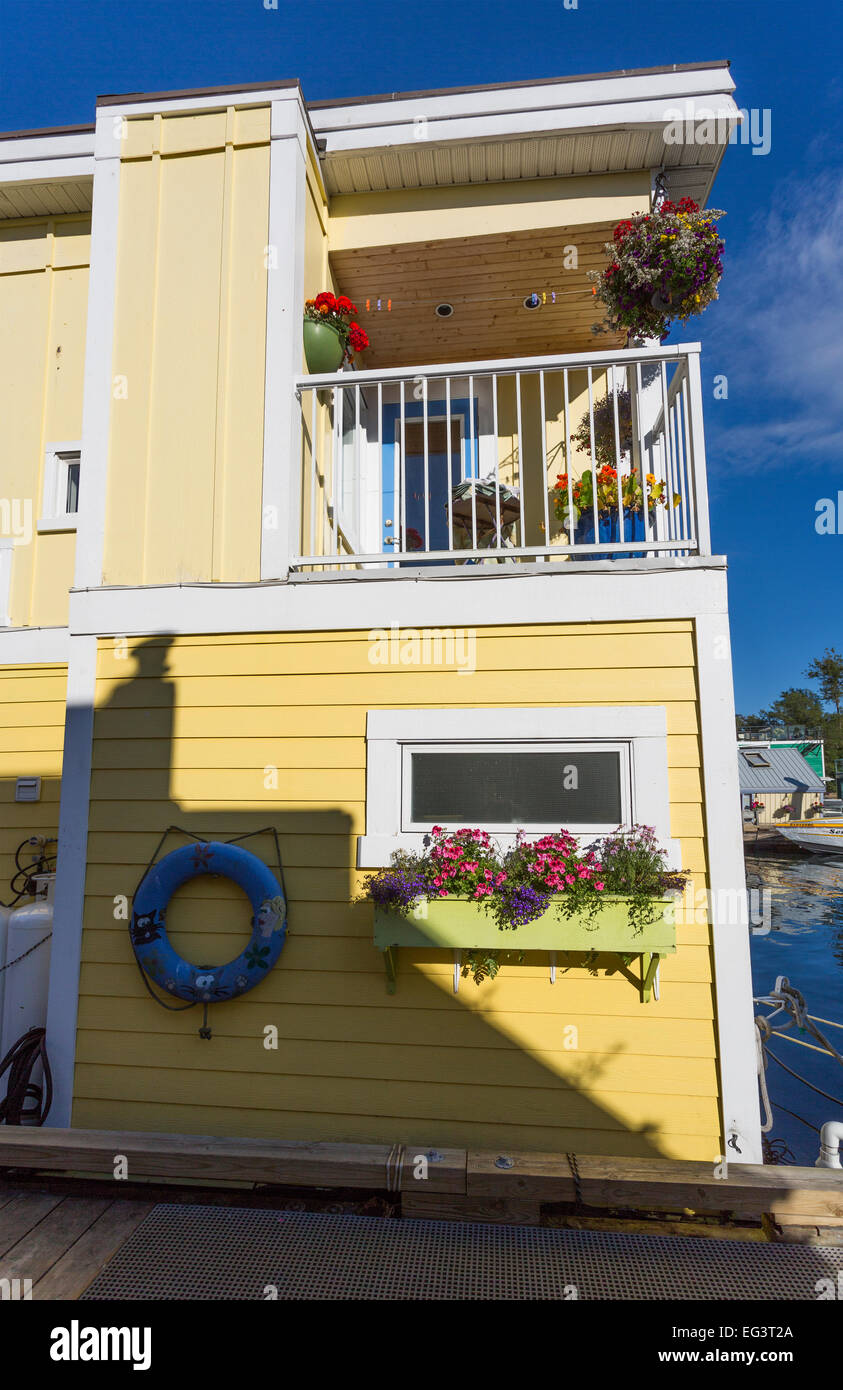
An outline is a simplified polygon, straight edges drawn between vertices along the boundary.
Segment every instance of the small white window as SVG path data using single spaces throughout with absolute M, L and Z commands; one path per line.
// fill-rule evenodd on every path
M 45 454 L 44 484 L 42 498 L 42 512 L 37 524 L 38 533 L 76 530 L 79 499 L 81 461 L 81 451 L 79 442 L 71 443 L 55 443 L 48 445 Z
M 615 828 L 639 823 L 652 826 L 673 867 L 680 867 L 678 844 L 671 841 L 665 708 L 652 706 L 584 707 L 369 711 L 367 718 L 366 832 L 359 841 L 359 867 L 386 866 L 395 850 L 420 851 L 433 825 L 487 829 L 504 849 L 513 843 L 518 828 L 535 835 L 566 827 L 585 844 Z
M 564 826 L 575 833 L 606 833 L 630 821 L 629 744 L 534 742 L 410 744 L 402 745 L 402 831 L 429 831 L 432 825 L 479 826 L 489 831 L 511 834 L 521 828 L 528 832 L 550 832 Z

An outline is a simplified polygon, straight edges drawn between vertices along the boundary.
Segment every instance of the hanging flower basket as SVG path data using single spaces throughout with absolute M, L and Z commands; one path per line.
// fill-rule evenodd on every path
M 717 219 L 726 213 L 717 209 L 701 210 L 691 198 L 683 198 L 677 205 L 666 199 L 650 214 L 638 214 L 617 224 L 612 241 L 606 247 L 612 259 L 606 270 L 588 272 L 595 285 L 595 293 L 607 308 L 607 327 L 613 331 L 625 330 L 633 337 L 665 337 L 674 317 L 683 322 L 701 312 L 718 297 L 717 288 L 722 272 L 724 244 L 718 232 Z
M 356 307 L 346 296 L 335 296 L 329 292 L 322 292 L 313 299 L 306 301 L 303 330 L 305 359 L 310 374 L 326 374 L 338 371 L 344 360 L 351 360 L 353 353 L 365 350 L 369 345 L 368 335 L 352 317 L 358 312 Z
M 315 375 L 332 373 L 339 370 L 345 357 L 345 343 L 336 327 L 331 324 L 318 322 L 305 318 L 303 326 L 304 351 L 308 372 Z

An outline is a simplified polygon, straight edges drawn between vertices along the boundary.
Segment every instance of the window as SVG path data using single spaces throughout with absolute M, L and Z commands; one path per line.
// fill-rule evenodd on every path
M 394 850 L 420 850 L 433 825 L 476 826 L 490 831 L 503 849 L 511 845 L 519 828 L 534 835 L 566 827 L 586 843 L 620 825 L 651 824 L 678 868 L 678 847 L 671 841 L 667 765 L 666 717 L 663 707 L 607 707 L 369 711 L 367 722 L 367 777 L 366 832 L 359 841 L 359 867 L 387 865 Z
M 44 482 L 42 500 L 42 513 L 37 524 L 38 532 L 75 530 L 79 503 L 81 452 L 79 443 L 55 443 L 47 446 L 45 454 Z
M 531 744 L 425 745 L 404 745 L 402 777 L 402 830 L 428 830 L 432 824 L 481 825 L 485 828 L 512 832 L 518 829 L 545 831 L 565 826 L 575 829 L 611 830 L 628 818 L 628 747 L 577 744 Z
M 757 768 L 770 767 L 770 761 L 761 752 L 755 751 L 744 751 L 743 756 L 746 762 L 751 766 Z

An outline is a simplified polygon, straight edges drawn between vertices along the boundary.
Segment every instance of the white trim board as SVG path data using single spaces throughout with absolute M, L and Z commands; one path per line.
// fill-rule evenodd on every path
M 293 384 L 302 364 L 301 329 L 304 307 L 304 268 L 306 221 L 307 128 L 298 88 L 271 102 L 270 133 L 269 210 L 267 245 L 278 264 L 268 263 L 267 290 L 260 574 L 262 579 L 283 577 L 298 539 L 292 529 L 291 518 L 298 517 L 301 471 L 298 432 L 301 418 Z
M 80 586 L 98 585 L 102 581 L 106 516 L 107 480 L 112 400 L 112 376 L 114 339 L 120 178 L 120 145 L 109 117 L 99 117 L 97 124 L 97 157 L 95 162 L 86 348 L 85 354 L 81 451 L 85 470 L 82 510 L 78 513 L 75 570 L 75 585 Z
M 41 628 L 9 628 L 0 632 L 0 665 L 68 664 L 70 649 L 69 629 L 65 627 Z
M 393 580 L 374 576 L 314 583 L 206 584 L 74 589 L 70 597 L 70 629 L 73 634 L 131 635 L 358 630 L 381 630 L 391 622 L 400 622 L 401 629 L 471 627 L 601 622 L 624 622 L 690 619 L 704 613 L 726 613 L 726 576 L 723 564 L 654 568 L 648 571 L 608 567 L 599 573 L 595 564 L 567 574 L 567 564 L 540 566 L 542 573 L 501 573 L 502 567 L 490 567 L 487 575 L 431 576 L 429 572 Z
M 745 873 L 737 757 L 731 654 L 728 615 L 724 613 L 699 615 L 696 620 L 696 637 L 706 841 L 709 870 L 717 1023 L 721 1077 L 722 1118 L 728 1162 L 761 1164 L 762 1158 L 748 915 L 745 894 Z M 737 922 L 731 905 L 740 899 Z
M 663 706 L 586 706 L 582 707 L 554 707 L 369 710 L 367 716 L 366 833 L 358 839 L 358 868 L 386 867 L 394 850 L 422 850 L 424 831 L 402 831 L 402 753 L 404 745 L 424 743 L 460 745 L 498 743 L 527 746 L 536 742 L 630 744 L 631 821 L 653 826 L 672 868 L 681 868 L 680 843 L 670 838 L 670 804 L 668 780 L 666 711 Z M 493 837 L 505 848 L 514 843 L 514 834 L 496 831 Z M 581 842 L 588 843 L 606 832 L 596 829 L 576 835 Z
M 97 652 L 97 641 L 90 637 L 74 637 L 70 645 L 65 732 L 63 754 L 56 887 L 47 1014 L 47 1043 L 53 1075 L 54 1097 L 49 1117 L 51 1124 L 65 1128 L 71 1124 L 87 853 Z
M 727 114 L 738 114 L 731 94 L 736 85 L 725 67 L 687 71 L 635 74 L 485 89 L 470 91 L 398 94 L 382 101 L 351 100 L 341 105 L 309 108 L 309 115 L 315 131 L 325 140 L 327 153 L 418 140 L 415 124 L 420 118 L 434 124 L 435 140 L 461 138 L 459 131 L 473 125 L 478 133 L 518 134 L 539 128 L 559 130 L 580 126 L 639 124 L 648 119 L 647 111 L 653 107 L 661 124 L 663 108 L 681 101 Z

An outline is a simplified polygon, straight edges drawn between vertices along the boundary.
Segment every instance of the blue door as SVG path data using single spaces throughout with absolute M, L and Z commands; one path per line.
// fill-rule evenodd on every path
M 405 405 L 404 432 L 405 457 L 403 473 L 404 495 L 402 500 L 399 463 L 401 444 L 400 408 L 394 404 L 383 407 L 383 440 L 382 540 L 384 549 L 403 552 L 450 549 L 448 525 L 448 491 L 466 477 L 475 475 L 478 443 L 475 407 L 474 460 L 472 465 L 468 400 L 458 400 L 451 403 L 451 415 L 446 423 L 444 402 L 429 402 L 427 428 L 427 483 L 425 487 L 424 430 L 423 405 L 413 401 Z M 450 430 L 450 479 L 448 465 L 448 434 Z

